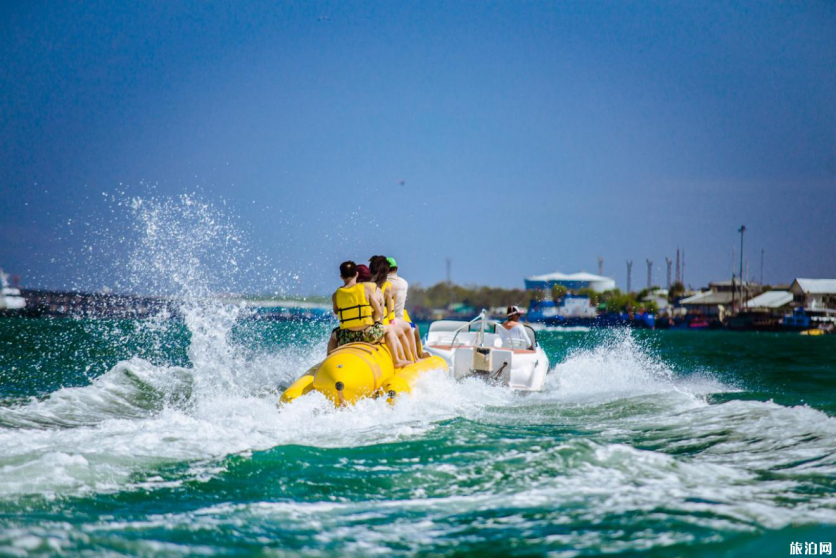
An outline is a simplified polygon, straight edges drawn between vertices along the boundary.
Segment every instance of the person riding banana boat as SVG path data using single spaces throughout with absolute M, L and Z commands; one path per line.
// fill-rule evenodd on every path
M 375 299 L 383 309 L 383 315 L 380 321 L 385 335 L 394 330 L 398 342 L 387 346 L 394 350 L 401 363 L 406 361 L 417 362 L 432 356 L 423 350 L 419 329 L 411 320 L 405 308 L 405 302 L 409 284 L 397 275 L 397 265 L 395 259 L 382 256 L 373 256 L 370 260 L 371 269 L 363 264 L 355 265 L 357 272 L 355 283 L 368 286 L 371 290 L 367 296 Z M 328 345 L 328 355 L 345 342 L 340 343 L 340 336 L 346 342 L 357 339 L 357 335 L 345 332 L 340 333 L 341 326 L 334 329 Z M 340 292 L 339 288 L 332 298 L 333 308 L 339 319 L 339 310 L 334 299 Z M 371 329 L 370 334 L 375 332 Z
M 407 359 L 413 362 L 417 362 L 429 356 L 420 351 L 420 338 L 416 339 L 415 333 L 418 329 L 409 321 L 404 319 L 405 290 L 401 290 L 403 284 L 392 275 L 392 264 L 396 260 L 383 256 L 373 256 L 370 260 L 370 268 L 374 282 L 379 288 L 386 310 L 386 315 L 383 323 L 394 328 Z M 399 309 L 397 298 L 398 294 L 402 298 Z
M 419 328 L 411 319 L 405 306 L 409 286 L 407 281 L 398 274 L 398 265 L 395 259 L 391 257 L 387 257 L 386 259 L 390 267 L 388 277 L 388 281 L 392 286 L 391 288 L 394 301 L 394 319 L 408 325 L 407 335 L 411 335 L 414 349 L 412 353 L 420 359 L 429 358 L 431 355 L 423 349 Z
M 414 383 L 421 374 L 431 370 L 448 370 L 447 364 L 442 358 L 424 355 L 415 327 L 408 321 L 396 315 L 394 294 L 397 290 L 389 279 L 391 264 L 384 256 L 374 256 L 369 269 L 348 260 L 340 265 L 340 275 L 344 285 L 332 294 L 332 306 L 340 324 L 332 333 L 328 346 L 328 355 L 323 362 L 312 367 L 281 394 L 281 403 L 289 403 L 313 390 L 321 393 L 338 406 L 356 402 L 365 397 L 377 398 L 383 394 L 391 403 L 399 393 L 409 393 Z
M 358 281 L 359 272 L 354 261 L 345 261 L 340 266 L 340 275 L 344 285 L 336 290 L 332 296 L 332 308 L 339 321 L 339 325 L 333 332 L 332 339 L 329 343 L 328 354 L 332 353 L 338 347 L 349 343 L 362 342 L 372 344 L 377 344 L 384 341 L 392 356 L 395 368 L 400 368 L 411 363 L 406 358 L 401 342 L 398 338 L 396 327 L 389 323 L 385 296 L 377 281 Z

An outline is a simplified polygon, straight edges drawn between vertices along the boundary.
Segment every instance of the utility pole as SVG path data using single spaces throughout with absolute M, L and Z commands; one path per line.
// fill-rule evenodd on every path
M 732 248 L 731 270 L 733 276 L 734 276 L 736 272 L 735 268 L 736 262 L 736 248 L 734 245 Z
M 653 264 L 652 260 L 648 259 L 646 259 L 647 269 L 647 289 L 649 290 L 652 286 L 652 264 Z
M 681 282 L 681 275 L 680 254 L 680 250 L 677 246 L 676 256 L 676 260 L 675 279 L 676 282 L 679 283 Z
M 745 302 L 744 293 L 744 269 L 743 265 L 744 259 L 744 234 L 746 230 L 745 224 L 741 226 L 738 230 L 740 234 L 740 264 L 739 271 L 741 290 L 740 306 L 742 308 Z
M 760 269 L 760 285 L 763 286 L 764 284 L 763 272 L 764 264 L 764 249 L 761 250 Z
M 632 260 L 628 260 L 626 261 L 627 269 L 627 292 L 629 293 L 633 291 L 631 291 L 632 279 L 632 268 L 633 262 Z
M 604 261 L 603 257 L 598 256 L 597 260 L 598 264 L 598 274 L 599 276 L 603 276 L 603 265 Z
M 451 270 L 452 260 L 449 256 L 446 259 L 446 281 L 447 285 L 451 285 L 452 284 L 451 279 Z

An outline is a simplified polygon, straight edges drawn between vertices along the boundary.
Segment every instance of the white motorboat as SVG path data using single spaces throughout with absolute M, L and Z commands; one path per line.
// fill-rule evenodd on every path
M 535 330 L 524 325 L 529 342 L 508 335 L 501 324 L 488 318 L 484 309 L 479 316 L 470 322 L 447 320 L 434 321 L 430 326 L 424 346 L 425 350 L 446 360 L 456 379 L 472 376 L 480 377 L 490 382 L 508 386 L 518 391 L 542 391 L 549 368 L 549 361 L 544 351 L 537 342 Z
M 8 279 L 9 275 L 0 268 L 0 310 L 19 310 L 25 308 L 26 302 L 21 294 L 20 290 L 9 285 Z

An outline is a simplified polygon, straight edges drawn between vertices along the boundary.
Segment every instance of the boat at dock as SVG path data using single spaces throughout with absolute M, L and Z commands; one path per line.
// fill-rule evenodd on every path
M 8 280 L 9 275 L 0 268 L 0 311 L 12 311 L 23 310 L 26 306 L 26 301 L 19 289 L 10 285 Z
M 792 313 L 785 316 L 781 322 L 781 328 L 786 331 L 791 331 L 804 332 L 812 330 L 820 330 L 824 333 L 836 330 L 836 309 L 828 308 L 812 308 L 798 307 L 793 309 Z

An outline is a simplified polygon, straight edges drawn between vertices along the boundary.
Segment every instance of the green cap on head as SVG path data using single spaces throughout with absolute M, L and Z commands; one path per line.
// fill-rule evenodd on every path
M 395 259 L 391 257 L 388 257 L 386 258 L 391 268 L 393 268 L 397 267 L 397 263 Z

